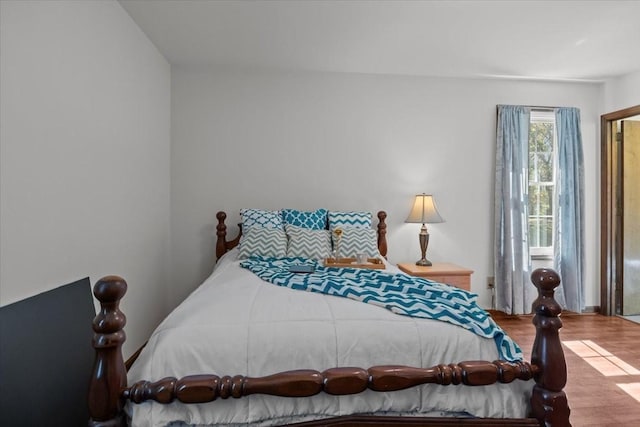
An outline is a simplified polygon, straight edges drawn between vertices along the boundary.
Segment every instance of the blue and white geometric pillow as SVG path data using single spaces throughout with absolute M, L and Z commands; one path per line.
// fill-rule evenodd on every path
M 329 211 L 328 214 L 329 229 L 332 230 L 338 227 L 345 228 L 343 227 L 371 228 L 372 224 L 372 216 L 370 212 L 341 212 Z
M 240 242 L 238 259 L 245 259 L 252 256 L 273 257 L 285 257 L 287 249 L 287 237 L 283 228 L 271 228 L 254 226 L 248 228 L 245 233 L 243 230 L 243 237 Z
M 319 230 L 326 229 L 327 219 L 327 209 L 318 209 L 314 211 L 301 211 L 293 209 L 282 209 L 282 216 L 284 223 L 300 227 Z
M 288 238 L 287 257 L 302 257 L 312 259 L 323 259 L 329 257 L 331 250 L 331 238 L 329 230 L 315 230 L 307 228 L 297 227 L 292 225 L 286 224 L 285 229 Z
M 270 211 L 258 209 L 241 209 L 240 212 L 243 231 L 251 227 L 256 226 L 270 228 L 283 228 L 282 216 L 280 211 Z
M 378 257 L 380 256 L 377 244 L 377 232 L 371 228 L 366 228 L 344 227 L 340 241 L 339 252 L 339 257 L 354 257 L 358 254 L 367 254 L 368 257 Z M 333 248 L 336 248 L 336 236 L 332 233 Z

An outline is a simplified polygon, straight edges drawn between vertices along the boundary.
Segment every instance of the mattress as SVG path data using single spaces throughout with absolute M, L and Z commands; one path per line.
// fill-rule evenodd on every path
M 498 352 L 495 342 L 454 325 L 435 320 L 414 318 L 395 314 L 381 307 L 339 297 L 295 290 L 270 284 L 240 266 L 236 250 L 232 250 L 221 259 L 213 273 L 158 326 L 128 374 L 128 384 L 141 380 L 156 381 L 168 376 L 181 377 L 198 374 L 264 376 L 293 369 L 314 369 L 320 371 L 334 367 L 369 367 L 379 365 L 403 365 L 421 367 L 472 360 L 497 360 Z M 128 403 L 126 409 L 133 426 L 195 425 L 266 426 L 355 414 L 379 414 L 413 416 L 463 416 L 509 418 L 527 417 L 533 381 L 516 381 L 512 383 L 475 387 L 428 384 L 401 391 L 386 393 L 370 391 L 348 396 L 319 395 L 303 398 L 287 398 L 263 395 L 186 405 L 179 402 L 163 405 L 154 402 Z M 393 265 L 385 264 L 390 271 L 399 272 Z

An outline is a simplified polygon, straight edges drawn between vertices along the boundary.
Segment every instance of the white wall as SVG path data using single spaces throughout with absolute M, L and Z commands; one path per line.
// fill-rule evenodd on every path
M 598 172 L 597 105 L 603 105 L 601 88 L 597 85 L 311 73 L 192 72 L 178 69 L 171 78 L 168 63 L 115 1 L 0 1 L 0 306 L 89 275 L 92 281 L 111 273 L 123 275 L 131 285 L 122 306 L 129 319 L 125 356 L 138 347 L 168 310 L 179 302 L 209 274 L 213 268 L 216 210 L 226 210 L 233 226 L 242 206 L 388 210 L 389 259 L 393 262 L 412 261 L 418 257 L 417 226 L 403 223 L 415 193 L 426 191 L 434 194 L 447 223 L 430 225 L 431 240 L 428 257 L 435 261 L 452 261 L 475 270 L 471 289 L 481 294 L 481 304 L 488 308 L 491 296 L 485 290 L 486 276 L 492 275 L 494 130 L 496 103 L 578 106 L 582 111 L 587 187 L 587 305 L 598 305 L 597 204 Z M 604 95 L 608 111 L 638 104 L 638 73 L 606 83 Z M 170 80 L 174 99 L 170 113 Z
M 609 80 L 605 83 L 604 90 L 604 99 L 605 109 L 600 114 L 608 113 L 634 106 L 640 105 L 640 71 L 633 73 Z
M 228 212 L 228 226 L 238 223 L 240 207 L 313 209 L 319 207 L 340 210 L 360 209 L 374 212 L 382 208 L 388 212 L 389 259 L 394 263 L 419 259 L 418 226 L 404 223 L 415 193 L 433 193 L 446 223 L 430 225 L 431 241 L 427 256 L 434 261 L 451 261 L 474 270 L 471 290 L 480 293 L 482 306 L 490 306 L 490 296 L 486 289 L 486 277 L 493 274 L 493 208 L 496 104 L 573 106 L 581 108 L 586 169 L 587 284 L 586 305 L 598 305 L 597 204 L 599 143 L 597 139 L 598 107 L 602 101 L 601 85 L 590 84 L 530 82 L 526 81 L 473 80 L 322 73 L 256 73 L 237 71 L 201 72 L 172 69 L 172 213 L 171 217 L 172 279 L 169 304 L 177 304 L 211 272 L 214 264 L 215 212 L 222 209 Z
M 129 289 L 122 306 L 129 319 L 125 355 L 129 354 L 143 342 L 165 313 L 169 252 L 170 176 L 170 66 L 116 1 L 0 1 L 1 20 L 0 101 L 1 194 L 0 217 L 1 241 L 0 264 L 0 303 L 4 305 L 87 276 L 94 282 L 105 274 L 120 274 L 129 281 Z

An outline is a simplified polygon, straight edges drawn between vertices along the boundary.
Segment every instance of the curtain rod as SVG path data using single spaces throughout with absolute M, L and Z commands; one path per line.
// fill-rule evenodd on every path
M 544 106 L 524 105 L 518 105 L 525 108 L 528 108 L 534 111 L 554 111 L 559 108 L 561 108 L 562 107 Z M 507 105 L 505 104 L 498 104 L 498 106 L 501 105 Z
M 530 109 L 533 111 L 555 111 L 555 110 L 560 107 L 539 106 L 523 106 Z

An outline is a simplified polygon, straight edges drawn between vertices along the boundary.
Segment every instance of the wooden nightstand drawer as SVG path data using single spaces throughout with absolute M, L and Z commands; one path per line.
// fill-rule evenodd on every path
M 426 278 L 435 281 L 448 284 L 465 290 L 470 291 L 471 283 L 470 277 L 473 271 L 451 263 L 436 263 L 428 267 L 415 265 L 415 263 L 399 263 L 398 268 L 402 271 L 413 276 Z

